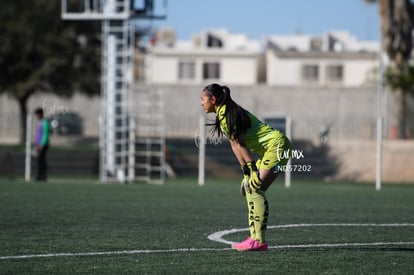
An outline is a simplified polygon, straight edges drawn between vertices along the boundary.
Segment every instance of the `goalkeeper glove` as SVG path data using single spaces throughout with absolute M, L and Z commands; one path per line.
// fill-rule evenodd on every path
M 258 170 L 255 163 L 253 162 L 248 162 L 247 165 L 248 168 L 250 173 L 250 177 L 248 183 L 249 181 L 249 186 L 250 192 L 252 191 L 256 192 L 257 191 L 261 188 L 262 184 L 262 183 L 259 178 L 259 175 Z
M 241 186 L 240 189 L 241 195 L 245 196 L 245 193 L 247 189 L 247 192 L 251 193 L 249 185 L 249 179 L 250 171 L 247 165 L 241 165 L 240 167 L 243 173 L 243 178 L 241 182 Z

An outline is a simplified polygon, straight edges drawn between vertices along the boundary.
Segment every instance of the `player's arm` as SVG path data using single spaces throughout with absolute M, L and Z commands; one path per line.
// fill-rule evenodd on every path
M 233 140 L 235 139 L 230 139 L 230 142 L 232 150 L 240 165 L 241 170 L 243 174 L 243 178 L 241 182 L 241 186 L 240 191 L 243 196 L 247 192 L 251 193 L 250 187 L 249 186 L 250 170 L 248 166 L 247 167 L 247 162 L 251 161 L 252 159 L 250 153 L 244 144 L 245 143 L 240 143 L 240 139 L 239 141 Z
M 238 141 L 232 139 L 230 140 L 232 149 L 243 170 L 247 168 L 243 168 L 247 166 L 249 173 L 248 185 L 244 184 L 242 180 L 242 185 L 246 191 L 250 192 L 260 190 L 262 183 L 259 177 L 259 172 L 254 161 L 252 156 L 251 156 L 250 152 L 243 141 L 243 140 L 239 139 Z
M 234 154 L 241 166 L 247 164 L 245 163 L 251 162 L 253 161 L 253 157 L 251 155 L 249 151 L 242 140 L 239 139 L 238 141 L 233 139 L 230 139 L 230 142 L 232 150 Z

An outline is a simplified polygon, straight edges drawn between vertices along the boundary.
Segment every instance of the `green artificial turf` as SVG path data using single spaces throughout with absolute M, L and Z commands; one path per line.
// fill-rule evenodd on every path
M 62 253 L 115 252 L 103 255 L 60 255 L 37 257 L 0 259 L 0 274 L 71 274 L 75 273 L 90 274 L 116 273 L 153 274 L 265 274 L 414 274 L 414 226 L 315 226 L 284 228 L 270 228 L 267 232 L 267 239 L 271 249 L 265 253 L 256 252 L 242 253 L 228 249 L 229 245 L 211 241 L 206 237 L 216 231 L 247 227 L 247 208 L 243 197 L 239 195 L 239 182 L 232 180 L 209 179 L 204 187 L 199 187 L 194 179 L 177 179 L 162 186 L 142 184 L 100 184 L 93 180 L 51 180 L 47 183 L 15 181 L 0 178 L 0 257 Z M 381 191 L 375 191 L 373 184 L 308 182 L 292 181 L 292 187 L 287 190 L 279 180 L 266 193 L 270 204 L 269 225 L 369 223 L 379 224 L 414 223 L 414 185 L 385 185 Z M 355 245 L 332 247 L 287 247 L 293 245 L 361 243 L 384 243 L 401 242 L 401 244 Z M 246 237 L 247 231 L 225 235 L 227 241 L 240 241 Z

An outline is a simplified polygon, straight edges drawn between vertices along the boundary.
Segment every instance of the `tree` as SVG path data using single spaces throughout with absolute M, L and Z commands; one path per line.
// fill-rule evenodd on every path
M 27 104 L 29 97 L 38 92 L 54 93 L 64 96 L 70 96 L 75 92 L 80 92 L 90 95 L 99 94 L 100 90 L 99 76 L 100 72 L 100 24 L 89 22 L 69 22 L 61 20 L 60 1 L 40 0 L 33 1 L 17 0 L 4 0 L 1 5 L 0 14 L 0 93 L 7 93 L 11 95 L 17 100 L 20 111 L 20 143 L 24 142 L 26 134 L 26 126 Z
M 409 61 L 413 47 L 414 11 L 414 4 L 408 0 L 364 0 L 369 3 L 378 2 L 381 20 L 382 47 L 385 51 L 392 62 L 391 66 L 387 68 L 386 79 L 389 85 L 396 94 L 398 109 L 398 138 L 407 138 L 407 113 L 406 98 L 407 94 L 414 94 L 413 86 L 414 82 L 413 67 L 409 65 Z

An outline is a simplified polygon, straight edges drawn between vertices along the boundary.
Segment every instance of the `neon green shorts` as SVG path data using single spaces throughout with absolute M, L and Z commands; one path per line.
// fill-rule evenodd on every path
M 279 168 L 286 166 L 292 154 L 291 149 L 291 142 L 287 137 L 283 136 L 282 137 L 272 140 L 269 144 L 263 156 L 258 159 L 256 163 L 257 168 L 260 169 L 280 171 Z

